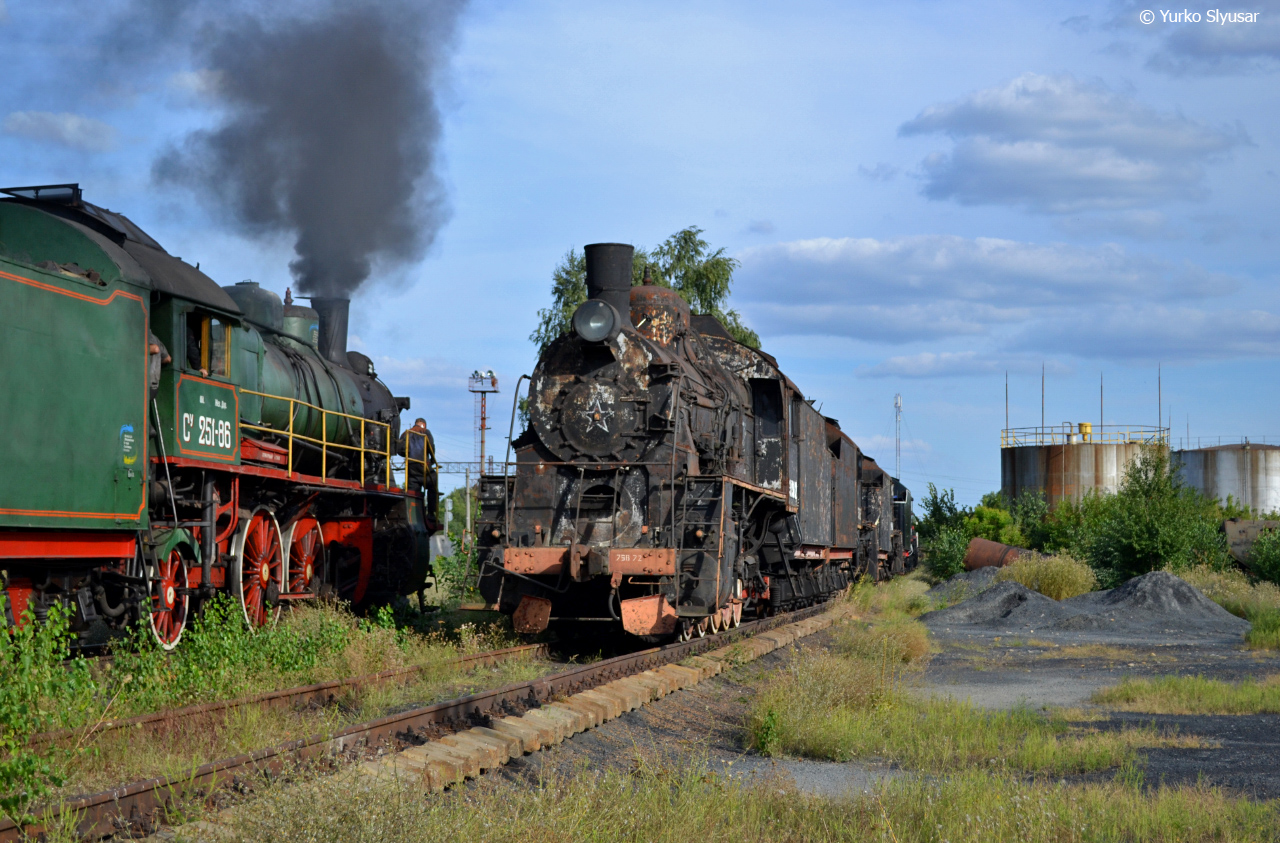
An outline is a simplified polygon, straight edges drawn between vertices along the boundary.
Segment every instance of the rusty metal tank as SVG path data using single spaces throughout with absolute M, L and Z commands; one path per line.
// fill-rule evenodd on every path
M 972 571 L 984 567 L 1002 567 L 1011 563 L 1022 555 L 1040 555 L 1029 550 L 993 541 L 979 537 L 975 537 L 969 542 L 963 562 L 965 570 Z
M 1256 512 L 1265 515 L 1280 510 L 1280 446 L 1247 442 L 1206 448 L 1174 451 L 1174 464 L 1180 464 L 1180 474 L 1184 483 L 1225 504 L 1229 496 L 1235 504 L 1249 506 Z
M 1118 491 L 1126 468 L 1141 452 L 1143 447 L 1154 443 L 1168 444 L 1168 429 L 1134 426 L 1093 425 L 1083 423 L 1041 428 L 1011 429 L 1002 432 L 1001 463 L 1001 492 L 1011 500 L 1028 491 L 1042 495 L 1051 508 L 1065 500 L 1077 502 L 1090 492 L 1104 494 Z

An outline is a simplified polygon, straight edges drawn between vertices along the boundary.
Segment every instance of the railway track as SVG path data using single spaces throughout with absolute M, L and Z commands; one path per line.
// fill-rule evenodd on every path
M 195 705 L 116 720 L 104 720 L 88 730 L 70 729 L 36 735 L 31 741 L 35 746 L 73 737 L 81 740 L 122 729 L 171 728 L 178 723 L 195 720 L 245 707 L 256 707 L 264 709 L 295 708 L 310 705 L 329 705 L 345 692 L 376 687 L 395 682 L 405 682 L 429 670 L 453 666 L 487 666 L 522 656 L 546 656 L 548 651 L 547 644 L 531 644 L 467 655 L 437 665 L 413 666 L 356 677 L 263 693 L 249 697 Z
M 827 611 L 827 605 L 819 605 L 746 623 L 732 630 L 572 667 L 554 674 L 407 711 L 201 765 L 186 774 L 134 782 L 70 800 L 47 810 L 36 823 L 24 829 L 27 836 L 37 836 L 45 826 L 64 817 L 76 817 L 79 837 L 88 840 L 115 834 L 127 835 L 152 829 L 157 815 L 167 807 L 204 799 L 239 779 L 278 773 L 288 765 L 335 756 L 359 761 L 378 748 L 420 750 L 425 739 L 444 738 L 456 732 L 468 734 L 530 711 L 546 708 L 547 742 L 533 736 L 527 740 L 540 745 L 554 742 L 591 725 L 588 717 L 567 715 L 557 709 L 557 699 L 572 698 L 641 674 L 648 676 L 659 669 L 756 637 L 785 625 L 795 625 Z M 416 769 L 428 787 L 441 787 L 491 765 L 498 753 L 486 750 L 480 759 L 443 753 L 444 760 L 452 758 L 453 768 L 432 760 L 404 765 Z M 615 715 L 680 686 L 674 671 L 667 671 L 665 680 L 642 682 L 641 686 L 655 689 L 649 697 L 629 691 L 599 692 L 619 701 L 609 707 Z M 684 674 L 689 685 L 719 671 L 719 660 L 707 661 Z M 0 822 L 0 843 L 23 840 L 24 831 L 7 819 Z M 791 639 L 781 634 L 771 642 L 761 641 L 764 653 Z M 299 693 L 294 700 L 303 700 L 305 689 L 291 689 Z

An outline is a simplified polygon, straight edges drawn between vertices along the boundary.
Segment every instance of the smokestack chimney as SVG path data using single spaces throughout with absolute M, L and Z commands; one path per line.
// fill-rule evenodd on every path
M 630 308 L 630 296 L 634 247 L 626 244 L 602 243 L 584 246 L 588 298 L 603 300 L 613 306 L 624 320 L 629 320 Z
M 334 364 L 349 368 L 347 357 L 347 342 L 350 300 L 346 298 L 330 297 L 311 297 L 311 306 L 319 315 L 319 336 L 318 349 L 322 356 Z

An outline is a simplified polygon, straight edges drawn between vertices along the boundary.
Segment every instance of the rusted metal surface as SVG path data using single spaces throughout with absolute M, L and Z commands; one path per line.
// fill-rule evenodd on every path
M 673 663 L 784 624 L 798 621 L 826 610 L 821 605 L 749 623 L 724 633 L 650 649 L 571 668 L 563 672 L 400 713 L 325 734 L 320 734 L 206 764 L 184 775 L 135 782 L 94 794 L 67 800 L 45 813 L 40 821 L 24 829 L 27 838 L 39 836 L 45 824 L 60 816 L 78 816 L 77 832 L 82 839 L 96 839 L 111 835 L 131 835 L 154 830 L 156 813 L 167 806 L 207 798 L 217 790 L 249 777 L 275 775 L 287 766 L 314 759 L 358 755 L 376 746 L 413 740 L 420 731 L 451 727 L 464 728 L 487 723 L 490 716 L 501 716 L 510 711 L 536 707 L 556 697 L 578 693 L 619 678 Z M 0 820 L 0 843 L 24 840 L 24 831 L 8 819 Z
M 512 616 L 512 621 L 515 632 L 522 634 L 534 634 L 544 631 L 548 626 L 552 608 L 551 600 L 530 595 L 524 595 Z
M 969 543 L 963 562 L 965 569 L 970 571 L 985 567 L 1002 567 L 1012 562 L 1021 555 L 1034 553 L 1024 548 L 1014 547 L 975 536 Z
M 667 635 L 675 631 L 679 619 L 675 610 L 663 595 L 653 595 L 625 600 L 620 603 L 623 628 L 628 632 L 635 635 Z
M 673 290 L 655 285 L 644 285 L 631 288 L 630 309 L 632 321 L 638 331 L 647 338 L 662 345 L 670 345 L 675 338 L 688 330 L 691 316 L 689 305 Z
M 850 438 L 837 428 L 833 431 L 838 435 L 833 446 L 832 473 L 832 545 L 843 548 L 856 548 L 858 541 L 858 526 L 862 519 L 859 506 L 858 467 L 859 458 L 857 448 Z M 832 433 L 832 425 L 828 425 L 828 435 Z
M 507 570 L 526 575 L 557 575 L 561 573 L 567 560 L 569 548 L 562 547 L 525 548 L 508 547 L 503 550 L 503 564 Z
M 676 571 L 676 551 L 672 548 L 637 549 L 611 548 L 608 552 L 610 573 L 618 575 L 641 575 L 664 576 L 674 575 Z
M 342 694 L 355 689 L 378 687 L 393 682 L 403 682 L 434 667 L 419 665 L 341 680 L 296 687 L 243 698 L 190 706 L 129 718 L 103 721 L 88 731 L 77 729 L 43 733 L 32 737 L 32 743 L 39 745 L 73 737 L 82 740 L 104 733 L 121 729 L 172 728 L 178 721 L 195 720 L 239 708 L 252 707 L 267 709 L 292 708 L 332 704 Z M 547 656 L 547 644 L 529 644 L 463 656 L 445 663 L 451 665 L 489 666 L 523 655 L 532 657 Z
M 1240 564 L 1249 567 L 1249 555 L 1253 545 L 1264 530 L 1280 529 L 1280 521 L 1267 520 L 1228 519 L 1223 522 L 1222 529 L 1226 537 L 1230 554 Z
M 799 523 L 803 543 L 829 546 L 833 540 L 832 509 L 832 453 L 828 444 L 827 421 L 805 401 L 795 401 L 793 405 L 793 423 L 796 429 L 793 445 L 798 452 Z

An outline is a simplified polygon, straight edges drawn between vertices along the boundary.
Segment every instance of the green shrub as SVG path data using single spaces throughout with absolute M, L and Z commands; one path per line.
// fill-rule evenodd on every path
M 964 529 L 970 539 L 976 537 L 1020 547 L 1025 546 L 1026 540 L 1022 532 L 1016 523 L 1012 514 L 1006 510 L 987 506 L 979 506 L 964 519 Z
M 1097 587 L 1097 576 L 1087 564 L 1064 553 L 1047 557 L 1021 556 L 998 572 L 997 581 L 1012 580 L 1055 600 L 1062 600 L 1092 591 Z
M 1271 529 L 1262 531 L 1250 550 L 1247 563 L 1252 572 L 1260 578 L 1272 583 L 1280 583 L 1280 530 Z
M 963 571 L 963 562 L 969 541 L 969 536 L 963 528 L 942 528 L 930 541 L 922 545 L 922 554 L 924 563 L 931 575 L 938 579 L 947 579 Z
M 1216 503 L 1180 482 L 1166 447 L 1147 447 L 1126 468 L 1124 479 L 1117 494 L 1101 499 L 1100 511 L 1087 511 L 1087 531 L 1078 537 L 1086 558 L 1098 573 L 1103 586 L 1111 587 L 1132 577 L 1160 569 L 1181 570 L 1202 564 L 1221 567 L 1228 563 L 1225 539 L 1218 527 Z

